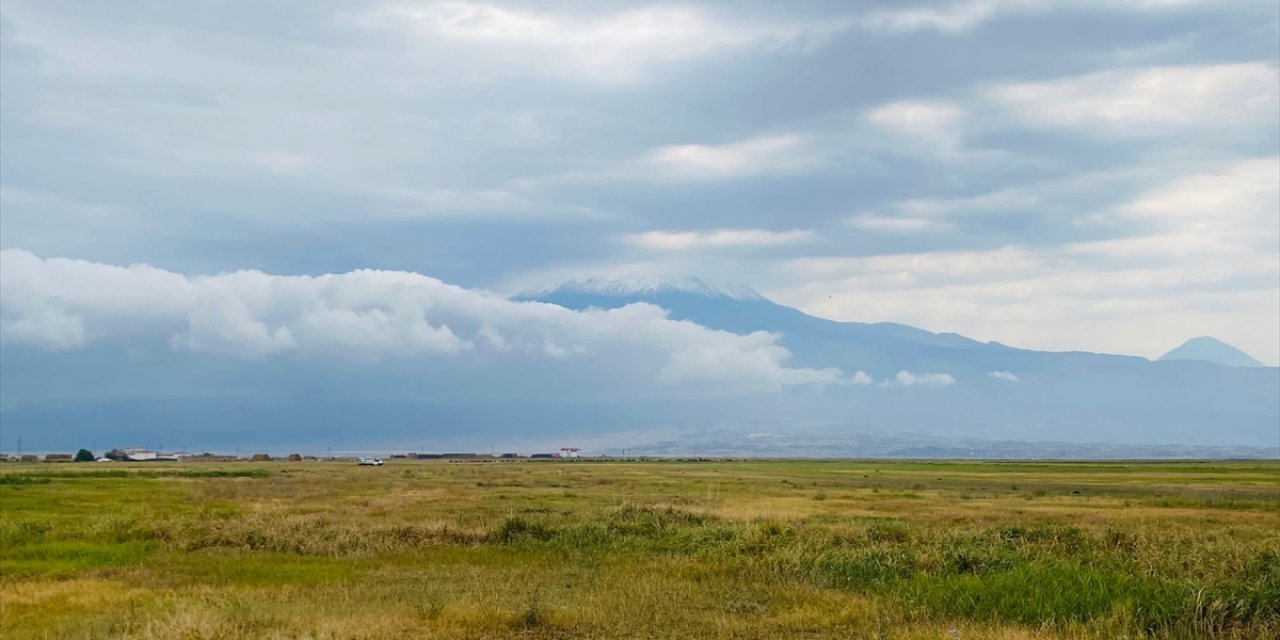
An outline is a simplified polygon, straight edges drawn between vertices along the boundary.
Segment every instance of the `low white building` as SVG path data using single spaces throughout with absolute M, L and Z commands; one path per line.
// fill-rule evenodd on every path
M 177 452 L 169 453 L 159 452 L 137 447 L 130 447 L 122 450 L 126 459 L 132 461 L 176 461 L 190 456 L 190 454 L 185 452 Z

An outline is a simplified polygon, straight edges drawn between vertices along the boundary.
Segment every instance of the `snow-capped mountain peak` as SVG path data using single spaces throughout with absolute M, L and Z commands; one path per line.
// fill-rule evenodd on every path
M 726 298 L 736 300 L 765 300 L 763 296 L 750 287 L 742 284 L 713 284 L 692 276 L 669 278 L 649 276 L 629 276 L 620 278 L 572 280 L 561 284 L 539 288 L 521 293 L 520 298 L 536 298 L 554 294 L 586 294 L 613 297 L 639 297 L 675 293 L 689 294 L 711 298 Z

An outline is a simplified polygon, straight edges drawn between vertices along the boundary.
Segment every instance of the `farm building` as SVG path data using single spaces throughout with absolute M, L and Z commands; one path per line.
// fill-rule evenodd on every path
M 128 447 L 119 451 L 127 461 L 176 461 L 185 458 L 191 457 L 191 454 L 184 452 L 172 452 L 166 453 L 139 447 Z
M 70 454 L 57 454 L 52 453 L 44 455 L 44 462 L 72 462 L 74 457 Z

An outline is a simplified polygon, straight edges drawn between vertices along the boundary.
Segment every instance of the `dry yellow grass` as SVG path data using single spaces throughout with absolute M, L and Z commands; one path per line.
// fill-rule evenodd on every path
M 1280 472 L 1275 463 L 1059 465 L 947 463 L 762 461 L 710 463 L 395 463 L 375 470 L 335 462 L 113 467 L 8 465 L 0 470 L 0 628 L 4 638 L 941 638 L 1270 638 L 1280 631 Z

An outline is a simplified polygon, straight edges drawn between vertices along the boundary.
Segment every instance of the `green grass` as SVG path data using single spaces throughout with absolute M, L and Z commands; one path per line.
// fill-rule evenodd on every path
M 73 467 L 65 471 L 33 471 L 0 475 L 0 484 L 41 484 L 54 480 L 78 480 L 108 478 L 258 478 L 268 477 L 269 473 L 266 469 L 259 468 L 241 469 L 208 469 L 176 468 L 128 470 L 121 469 L 101 470 L 80 470 Z
M 737 461 L 733 462 L 535 463 L 398 462 L 376 469 L 336 463 L 210 463 L 105 469 L 16 464 L 0 467 L 0 626 L 6 637 L 156 638 L 326 637 L 357 638 L 645 637 L 822 638 L 1273 638 L 1280 632 L 1280 465 L 1270 462 L 1194 463 L 1018 463 L 839 461 Z

